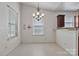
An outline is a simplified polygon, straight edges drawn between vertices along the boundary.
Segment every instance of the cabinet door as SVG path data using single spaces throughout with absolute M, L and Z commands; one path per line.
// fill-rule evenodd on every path
M 79 27 L 79 14 L 78 16 L 78 29 Z
M 79 28 L 79 14 L 78 16 L 74 16 L 74 26 L 75 28 Z
M 58 15 L 57 18 L 57 27 L 64 27 L 64 15 Z

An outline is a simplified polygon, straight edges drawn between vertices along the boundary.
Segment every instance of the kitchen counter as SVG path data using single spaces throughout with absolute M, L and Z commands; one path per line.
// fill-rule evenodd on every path
M 63 48 L 69 53 L 72 55 L 77 55 L 77 50 L 78 46 L 77 48 L 78 37 L 78 33 L 79 31 L 76 31 L 79 29 L 73 28 L 58 28 L 56 31 L 56 40 L 57 44 L 61 46 Z
M 70 28 L 60 27 L 62 28 L 57 28 L 58 31 L 58 29 L 62 29 L 73 30 L 79 30 L 79 28 Z

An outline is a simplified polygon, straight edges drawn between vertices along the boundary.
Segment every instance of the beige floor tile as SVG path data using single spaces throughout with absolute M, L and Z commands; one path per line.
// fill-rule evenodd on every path
M 22 44 L 15 49 L 7 55 L 10 56 L 70 56 L 70 54 L 69 54 L 63 49 L 56 44 L 54 43 L 51 44 L 51 43 L 47 44 Z

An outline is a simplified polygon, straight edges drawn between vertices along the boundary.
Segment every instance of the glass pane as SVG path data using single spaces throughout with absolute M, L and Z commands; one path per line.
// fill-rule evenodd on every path
M 33 27 L 33 34 L 36 35 L 43 35 L 44 34 L 44 30 L 43 26 L 38 27 L 40 26 L 36 27 Z
M 9 35 L 9 37 L 13 37 L 16 36 L 17 32 L 17 28 L 16 30 L 17 25 L 16 22 L 17 18 L 17 14 L 14 9 L 13 9 L 10 7 L 8 8 L 9 12 L 9 16 L 8 14 L 9 22 L 9 29 L 8 27 L 9 31 L 8 37 Z
M 43 19 L 42 19 L 39 21 L 38 21 L 35 19 L 33 19 L 33 26 L 40 25 L 44 25 Z
M 16 31 L 16 25 L 11 25 L 11 29 L 9 30 L 13 31 Z
M 44 33 L 44 23 L 42 18 L 40 21 L 38 21 L 35 19 L 33 19 L 33 35 L 43 35 Z
M 9 17 L 10 24 L 16 24 L 16 16 L 14 12 L 14 11 L 9 10 L 9 15 L 10 19 Z
M 16 36 L 15 32 L 11 32 L 11 37 L 12 37 Z
M 74 16 L 72 15 L 66 15 L 65 18 L 65 27 L 74 27 Z

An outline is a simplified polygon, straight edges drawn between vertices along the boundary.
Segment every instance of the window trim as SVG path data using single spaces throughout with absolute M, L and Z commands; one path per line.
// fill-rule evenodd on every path
M 8 34 L 9 39 L 10 39 L 14 38 L 18 36 L 18 14 L 11 6 L 7 5 L 8 11 L 8 26 L 10 26 L 14 25 L 16 30 L 15 31 L 15 35 L 13 36 L 11 36 L 11 31 L 11 27 L 7 27 L 10 28 L 9 32 L 8 30 L 9 33 Z M 15 12 L 16 16 L 15 24 L 10 23 L 10 21 L 9 10 L 11 10 Z
M 36 25 L 33 23 L 33 24 L 32 35 L 35 36 L 43 36 L 44 35 L 44 21 L 45 20 L 41 19 L 42 21 L 42 25 L 38 24 Z M 43 28 L 41 30 L 43 31 L 41 31 L 43 34 L 40 33 L 36 34 L 38 33 L 34 34 L 34 29 L 36 26 L 40 31 L 40 27 Z M 37 19 L 33 19 L 33 22 L 36 20 Z M 39 27 L 39 28 L 38 28 L 38 27 Z

